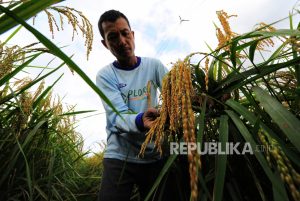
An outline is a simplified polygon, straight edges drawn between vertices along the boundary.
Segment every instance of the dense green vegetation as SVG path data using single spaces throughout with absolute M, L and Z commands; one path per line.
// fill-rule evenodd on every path
M 265 148 L 254 151 L 254 155 L 200 155 L 193 151 L 189 156 L 192 200 L 300 200 L 300 153 L 300 112 L 300 35 L 299 26 L 294 27 L 294 15 L 298 15 L 297 11 L 284 20 L 290 24 L 290 29 L 276 29 L 270 25 L 262 24 L 251 32 L 239 35 L 232 32 L 228 22 L 230 16 L 221 10 L 217 14 L 223 28 L 215 27 L 219 41 L 219 46 L 208 53 L 193 53 L 184 60 L 176 62 L 164 82 L 162 97 L 161 115 L 154 129 L 149 132 L 147 136 L 156 135 L 158 149 L 166 140 L 204 143 L 213 141 L 222 143 L 231 142 L 244 144 L 249 142 L 253 148 Z M 63 107 L 60 97 L 51 93 L 56 83 L 60 81 L 61 76 L 49 86 L 45 86 L 44 80 L 61 68 L 70 68 L 76 73 L 103 99 L 112 107 L 108 99 L 102 93 L 74 62 L 70 57 L 33 27 L 24 21 L 45 9 L 61 13 L 70 20 L 77 14 L 82 18 L 86 26 L 81 25 L 77 20 L 78 30 L 83 31 L 88 45 L 92 43 L 91 29 L 88 20 L 73 9 L 62 7 L 48 7 L 60 1 L 51 0 L 44 1 L 33 0 L 16 2 L 9 4 L 0 4 L 0 34 L 20 24 L 34 35 L 45 47 L 37 47 L 33 44 L 23 47 L 7 45 L 8 41 L 19 33 L 17 28 L 0 46 L 0 151 L 0 200 L 95 200 L 101 179 L 101 170 L 102 153 L 90 155 L 82 150 L 83 142 L 79 133 L 75 132 L 76 115 L 87 111 L 76 111 L 73 106 Z M 38 76 L 33 79 L 23 78 L 16 79 L 21 72 L 29 70 L 29 66 L 38 58 L 46 54 L 59 58 L 61 62 L 57 67 L 49 69 L 46 63 Z M 166 170 L 175 165 L 177 155 L 172 155 L 157 181 L 160 181 Z M 139 196 L 132 196 L 135 201 Z M 157 187 L 156 183 L 150 193 Z

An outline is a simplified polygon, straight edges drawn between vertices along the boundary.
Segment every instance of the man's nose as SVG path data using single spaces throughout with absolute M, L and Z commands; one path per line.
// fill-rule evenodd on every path
M 124 36 L 120 35 L 119 38 L 119 45 L 122 45 L 126 44 L 126 40 Z

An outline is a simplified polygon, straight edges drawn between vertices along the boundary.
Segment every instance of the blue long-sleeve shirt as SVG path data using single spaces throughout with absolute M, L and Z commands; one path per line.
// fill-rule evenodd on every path
M 156 86 L 161 89 L 163 76 L 168 72 L 166 67 L 157 59 L 146 57 L 138 57 L 138 62 L 134 67 L 125 69 L 119 66 L 117 62 L 114 62 L 104 67 L 97 73 L 96 82 L 97 85 L 100 89 L 110 100 L 116 109 L 120 112 L 122 117 L 118 116 L 106 103 L 102 101 L 104 107 L 106 112 L 107 126 L 106 125 L 107 137 L 107 146 L 104 154 L 104 158 L 112 158 L 130 161 L 128 162 L 144 163 L 156 161 L 160 158 L 159 154 L 153 147 L 152 142 L 148 145 L 143 158 L 138 158 L 138 154 L 140 150 L 141 146 L 145 139 L 146 130 L 144 132 L 141 118 L 143 112 L 147 111 L 147 85 L 148 81 L 151 81 L 151 106 L 153 107 L 157 106 L 158 97 L 157 96 L 157 89 L 152 86 Z

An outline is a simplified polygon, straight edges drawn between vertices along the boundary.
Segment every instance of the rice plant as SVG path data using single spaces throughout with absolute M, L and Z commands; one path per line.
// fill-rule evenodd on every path
M 227 20 L 237 16 L 228 14 L 224 11 L 216 12 L 221 26 L 216 25 L 216 33 L 219 43 L 217 48 L 209 53 L 204 52 L 192 53 L 183 60 L 175 62 L 170 72 L 165 78 L 163 84 L 161 114 L 148 134 L 144 145 L 153 140 L 159 152 L 169 152 L 169 143 L 174 142 L 199 143 L 202 149 L 208 142 L 217 142 L 224 146 L 228 143 L 250 144 L 253 152 L 244 154 L 202 154 L 196 149 L 191 149 L 186 156 L 189 164 L 191 200 L 300 200 L 300 160 L 299 153 L 300 149 L 299 132 L 300 84 L 299 27 L 293 28 L 293 16 L 299 14 L 296 9 L 289 17 L 291 29 L 276 29 L 271 25 L 262 23 L 255 30 L 241 35 L 233 32 Z M 83 78 L 97 94 L 113 108 L 109 101 L 105 96 L 70 58 L 55 45 L 25 21 L 58 1 L 54 0 L 40 1 L 13 1 L 4 6 L 0 4 L 0 34 L 19 24 L 23 25 L 28 30 L 43 44 L 45 48 L 35 48 L 35 43 L 25 47 L 5 46 L 6 41 L 1 44 L 0 101 L 0 139 L 1 157 L 0 200 L 71 200 L 95 198 L 95 193 L 90 197 L 85 193 L 97 191 L 89 188 L 97 182 L 84 172 L 88 169 L 85 162 L 92 163 L 93 159 L 83 159 L 82 141 L 74 129 L 74 115 L 78 113 L 71 106 L 66 112 L 62 108 L 61 99 L 52 95 L 51 90 L 60 77 L 52 85 L 45 87 L 43 80 L 66 64 Z M 87 21 L 77 27 L 77 15 L 84 17 L 79 11 L 68 8 L 53 7 L 45 11 L 49 20 L 50 30 L 53 34 L 55 29 L 62 29 L 63 20 L 58 24 L 51 12 L 56 10 L 61 17 L 65 16 L 73 27 L 75 34 L 78 28 L 86 37 L 86 44 L 88 52 L 92 41 L 91 28 Z M 43 53 L 51 53 L 62 60 L 62 64 L 32 80 L 24 78 L 15 81 L 15 76 Z M 172 154 L 150 192 L 153 193 L 163 175 L 172 166 L 178 155 Z M 91 182 L 82 189 L 82 181 Z M 241 153 L 245 151 L 240 148 L 235 149 Z M 94 174 L 99 175 L 100 170 L 96 169 Z M 35 91 L 29 90 L 38 85 Z
M 62 75 L 47 87 L 44 80 L 62 67 L 68 67 L 82 77 L 101 97 L 106 98 L 93 84 L 93 83 L 74 62 L 55 45 L 33 27 L 24 21 L 45 9 L 49 20 L 50 30 L 53 30 L 53 23 L 57 29 L 57 23 L 50 10 L 58 12 L 60 17 L 60 28 L 63 29 L 63 15 L 67 19 L 76 34 L 80 29 L 86 39 L 87 56 L 91 50 L 91 45 L 93 40 L 91 24 L 80 11 L 66 7 L 48 7 L 60 1 L 51 0 L 42 2 L 34 0 L 30 1 L 22 1 L 0 2 L 1 15 L 0 20 L 0 33 L 5 32 L 20 23 L 26 28 L 33 33 L 44 47 L 37 43 L 21 47 L 17 45 L 7 45 L 9 40 L 17 34 L 21 27 L 17 28 L 5 41 L 0 43 L 0 138 L 0 159 L 2 163 L 0 167 L 0 200 L 85 200 L 86 196 L 90 200 L 96 197 L 96 188 L 101 176 L 101 166 L 94 168 L 91 158 L 86 157 L 87 152 L 82 151 L 83 143 L 80 134 L 75 131 L 76 123 L 75 115 L 90 111 L 76 111 L 74 106 L 65 106 L 59 96 L 52 94 L 52 90 L 57 82 L 61 79 Z M 21 76 L 22 72 L 26 72 L 34 61 L 44 54 L 49 54 L 53 57 L 57 57 L 62 59 L 61 63 L 55 67 L 39 66 L 42 70 L 35 78 Z M 94 171 L 85 172 L 93 166 Z M 98 163 L 101 163 L 101 157 L 97 157 Z M 78 21 L 78 15 L 83 21 Z
M 218 11 L 217 14 L 221 27 L 215 24 L 217 37 L 219 41 L 218 47 L 209 53 L 202 52 L 192 53 L 185 58 L 174 63 L 169 73 L 164 78 L 161 97 L 160 116 L 148 133 L 140 154 L 142 157 L 145 145 L 153 140 L 159 153 L 170 152 L 172 143 L 177 142 L 193 144 L 197 143 L 200 148 L 195 146 L 187 146 L 185 150 L 189 165 L 191 200 L 300 200 L 300 153 L 300 95 L 299 90 L 300 84 L 299 27 L 293 28 L 293 16 L 298 14 L 297 9 L 288 18 L 290 22 L 290 29 L 274 29 L 273 24 L 269 25 L 262 23 L 253 31 L 241 35 L 233 32 L 229 24 L 229 19 L 236 15 L 229 15 L 224 11 Z M 222 146 L 223 150 L 219 149 L 213 154 L 201 151 L 210 142 Z M 234 148 L 239 154 L 221 153 L 229 142 L 242 145 Z M 179 153 L 170 156 L 170 163 L 174 162 Z M 155 185 L 149 194 L 154 193 Z M 171 164 L 166 164 L 165 168 L 169 168 Z M 242 148 L 248 145 L 247 150 Z M 164 173 L 156 181 L 161 179 Z

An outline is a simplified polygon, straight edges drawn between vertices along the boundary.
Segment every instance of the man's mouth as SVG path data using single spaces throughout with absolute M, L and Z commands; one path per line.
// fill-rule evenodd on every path
M 131 48 L 122 48 L 121 51 L 123 53 L 127 53 L 131 52 Z

